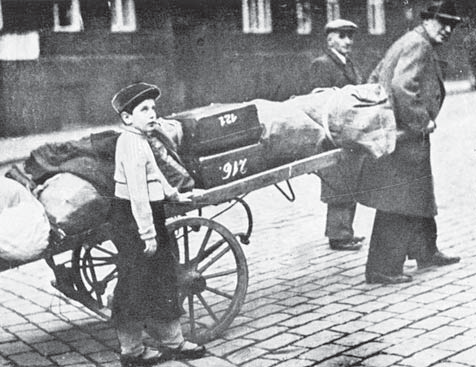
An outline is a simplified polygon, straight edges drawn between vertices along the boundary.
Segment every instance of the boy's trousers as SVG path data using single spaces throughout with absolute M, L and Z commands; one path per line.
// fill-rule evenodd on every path
M 177 348 L 184 340 L 182 333 L 180 321 L 178 320 L 169 321 L 165 322 L 152 319 L 148 319 L 142 322 L 133 321 L 121 323 L 116 326 L 116 331 L 121 347 L 121 355 L 129 355 L 138 356 L 144 351 L 143 336 L 143 331 L 146 331 L 152 338 L 156 340 L 164 346 L 171 348 Z

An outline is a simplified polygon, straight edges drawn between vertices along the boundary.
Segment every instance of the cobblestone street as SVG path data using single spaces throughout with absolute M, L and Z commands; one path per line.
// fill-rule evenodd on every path
M 364 279 L 364 268 L 369 245 L 357 252 L 330 251 L 324 236 L 326 207 L 319 201 L 320 183 L 315 175 L 298 176 L 292 183 L 297 196 L 295 202 L 288 202 L 273 186 L 250 193 L 246 199 L 253 211 L 254 227 L 250 245 L 243 245 L 249 267 L 249 285 L 245 304 L 226 333 L 206 345 L 209 352 L 204 359 L 184 362 L 172 361 L 160 365 L 166 367 L 305 367 L 310 366 L 427 367 L 453 367 L 476 366 L 476 190 L 476 127 L 473 109 L 476 104 L 476 93 L 448 95 L 437 122 L 438 127 L 432 138 L 434 176 L 439 214 L 437 218 L 439 248 L 446 253 L 463 257 L 460 263 L 446 267 L 417 270 L 415 261 L 406 261 L 406 271 L 414 276 L 413 282 L 395 286 L 367 285 Z M 93 366 L 120 367 L 117 340 L 112 326 L 80 304 L 64 297 L 49 284 L 54 275 L 43 260 L 0 273 L 0 366 Z M 375 211 L 359 205 L 355 221 L 356 234 L 369 237 Z M 223 218 L 223 224 L 233 227 L 234 217 Z

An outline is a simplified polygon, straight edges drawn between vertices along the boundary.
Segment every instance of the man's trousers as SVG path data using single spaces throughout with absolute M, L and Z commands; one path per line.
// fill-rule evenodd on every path
M 406 257 L 410 259 L 423 260 L 430 258 L 437 250 L 436 242 L 437 234 L 436 222 L 434 217 L 422 217 L 410 216 L 385 212 L 377 210 L 375 216 L 372 233 L 369 246 L 368 258 L 366 268 L 366 273 L 375 272 L 390 276 L 395 276 L 403 273 L 403 267 Z
M 352 240 L 354 235 L 353 222 L 356 210 L 356 202 L 351 202 L 347 203 L 341 203 L 335 204 L 327 203 L 327 214 L 325 236 L 334 240 Z

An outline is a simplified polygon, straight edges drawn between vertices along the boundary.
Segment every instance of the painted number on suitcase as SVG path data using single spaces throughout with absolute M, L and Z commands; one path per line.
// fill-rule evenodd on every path
M 222 180 L 226 180 L 235 177 L 239 174 L 242 175 L 246 174 L 247 170 L 247 158 L 242 159 L 229 162 L 225 163 L 221 168 L 222 172 L 223 170 Z
M 229 125 L 230 125 L 236 122 L 238 118 L 235 114 L 231 113 L 227 114 L 225 114 L 221 116 L 218 117 L 221 127 L 223 127 Z

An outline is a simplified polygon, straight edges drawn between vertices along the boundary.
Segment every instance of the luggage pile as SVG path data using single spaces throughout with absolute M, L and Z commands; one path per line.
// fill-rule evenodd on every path
M 180 121 L 183 132 L 183 139 L 178 149 L 186 167 L 195 180 L 196 187 L 206 189 L 225 184 L 229 182 L 335 148 L 349 149 L 360 154 L 367 154 L 375 158 L 389 154 L 394 150 L 396 139 L 396 125 L 393 112 L 384 89 L 378 84 L 351 85 L 341 88 L 329 88 L 317 89 L 308 95 L 296 96 L 281 102 L 258 99 L 239 104 L 214 104 L 171 115 L 169 118 Z
M 62 143 L 52 143 L 42 145 L 32 151 L 26 161 L 21 165 L 13 165 L 5 175 L 25 186 L 34 193 L 39 206 L 44 210 L 46 220 L 57 233 L 64 235 L 75 235 L 103 224 L 107 219 L 110 206 L 110 199 L 114 192 L 114 153 L 118 132 L 112 131 L 108 131 L 97 134 L 93 134 L 79 140 L 69 141 Z M 6 258 L 1 253 L 0 258 Z
M 196 188 L 207 189 L 218 186 L 338 147 L 349 148 L 361 147 L 363 152 L 376 158 L 392 152 L 395 146 L 396 134 L 395 120 L 386 95 L 382 88 L 376 84 L 321 89 L 307 95 L 293 97 L 283 102 L 256 99 L 246 103 L 213 104 L 174 114 L 158 121 L 156 134 L 149 135 L 148 140 L 157 162 L 169 182 L 183 192 Z M 27 181 L 42 186 L 37 192 L 39 201 L 43 204 L 51 224 L 61 229 L 69 235 L 78 233 L 98 225 L 107 219 L 110 204 L 109 200 L 114 194 L 114 162 L 116 141 L 120 132 L 110 130 L 75 141 L 43 145 L 31 152 L 30 157 L 25 161 L 24 170 L 29 176 Z
M 196 187 L 206 189 L 224 184 L 265 170 L 267 166 L 263 146 L 260 142 L 263 129 L 258 119 L 256 106 L 252 104 L 213 104 L 175 114 L 167 117 L 181 122 L 183 133 L 183 137 L 178 152 L 185 165 L 195 180 Z

